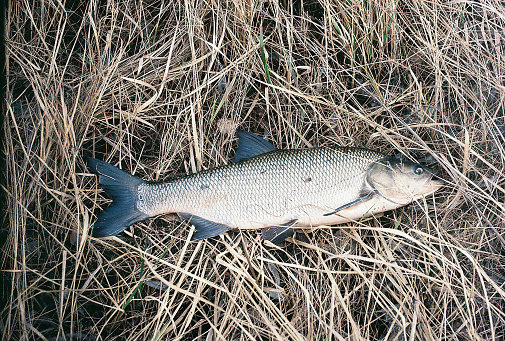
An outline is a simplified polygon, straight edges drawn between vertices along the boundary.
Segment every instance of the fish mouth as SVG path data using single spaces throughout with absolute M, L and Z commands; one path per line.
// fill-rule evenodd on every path
M 439 179 L 433 179 L 435 178 L 431 177 L 424 183 L 423 188 L 421 195 L 428 195 L 433 193 L 437 191 L 444 186 L 446 182 L 444 180 L 437 178 Z

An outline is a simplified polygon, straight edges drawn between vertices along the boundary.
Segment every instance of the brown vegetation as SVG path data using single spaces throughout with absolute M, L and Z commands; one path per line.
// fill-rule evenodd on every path
M 500 1 L 248 1 L 128 1 L 122 0 L 70 2 L 40 1 L 11 1 L 8 8 L 7 51 L 8 100 L 5 124 L 9 205 L 8 239 L 3 249 L 2 264 L 10 281 L 3 289 L 8 301 L 1 317 L 2 339 L 25 340 L 246 340 L 365 340 L 487 340 L 504 338 L 505 156 L 504 143 L 505 7 Z M 98 241 L 88 235 L 96 213 L 110 202 L 84 165 L 83 156 L 93 156 L 110 162 L 147 180 L 157 181 L 231 162 L 235 145 L 234 132 L 237 127 L 268 136 L 280 148 L 306 148 L 317 145 L 362 146 L 422 161 L 440 169 L 449 186 L 432 197 L 376 218 L 337 227 L 300 231 L 278 250 L 265 246 L 258 231 L 231 233 L 210 240 L 189 242 L 190 225 L 168 216 L 139 223 L 118 237 Z

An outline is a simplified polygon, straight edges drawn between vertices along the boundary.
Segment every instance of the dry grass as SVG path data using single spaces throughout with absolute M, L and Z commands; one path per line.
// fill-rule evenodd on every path
M 505 8 L 501 1 L 348 1 L 326 0 L 300 1 L 90 1 L 77 4 L 43 1 L 10 1 L 8 11 L 8 98 L 5 125 L 10 221 L 1 263 L 11 281 L 2 288 L 9 297 L 0 323 L 2 339 L 81 340 L 247 340 L 360 340 L 496 340 L 505 338 L 504 206 L 505 162 L 504 138 Z M 145 179 L 156 181 L 230 162 L 235 144 L 233 132 L 238 127 L 265 134 L 280 148 L 304 148 L 317 145 L 363 146 L 435 164 L 449 184 L 445 190 L 423 201 L 361 223 L 297 233 L 294 240 L 275 250 L 264 245 L 256 230 L 198 242 L 189 242 L 190 226 L 168 216 L 136 224 L 126 235 L 102 241 L 89 237 L 89 227 L 99 209 L 109 203 L 84 165 L 82 155 L 95 155 Z

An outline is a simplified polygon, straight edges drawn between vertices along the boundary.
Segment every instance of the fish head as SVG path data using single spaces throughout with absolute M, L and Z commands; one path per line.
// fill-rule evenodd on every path
M 367 176 L 367 183 L 383 197 L 388 200 L 399 205 L 405 205 L 423 196 L 431 194 L 435 192 L 443 186 L 443 181 L 439 179 L 435 179 L 434 176 L 438 171 L 420 164 L 414 163 L 397 158 L 390 158 L 375 162 L 371 167 Z

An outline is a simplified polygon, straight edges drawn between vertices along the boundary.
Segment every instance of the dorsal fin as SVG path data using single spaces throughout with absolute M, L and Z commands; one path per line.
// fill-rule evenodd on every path
M 238 138 L 238 147 L 233 161 L 236 163 L 277 149 L 277 148 L 270 143 L 265 139 L 259 136 L 249 132 L 242 130 L 236 130 L 236 134 Z

